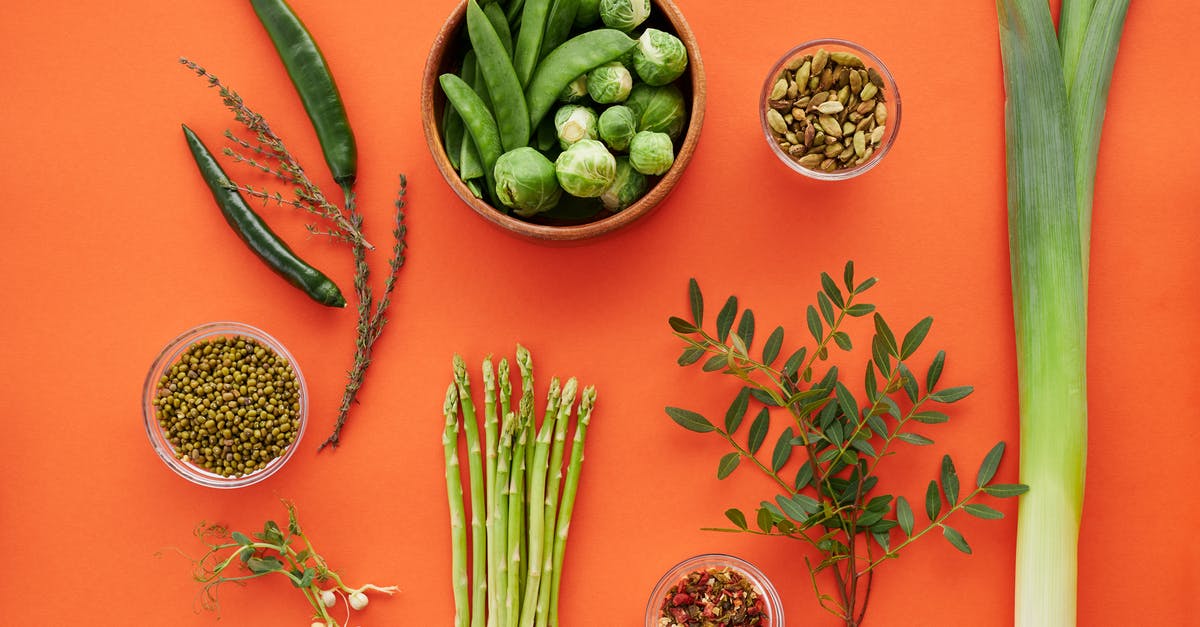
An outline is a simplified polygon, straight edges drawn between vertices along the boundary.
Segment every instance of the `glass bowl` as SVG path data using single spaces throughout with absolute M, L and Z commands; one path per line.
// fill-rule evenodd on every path
M 713 553 L 700 555 L 684 560 L 667 571 L 655 586 L 647 604 L 645 627 L 660 627 L 659 614 L 667 591 L 689 573 L 716 568 L 729 568 L 743 575 L 760 593 L 765 603 L 767 620 L 764 627 L 785 627 L 785 621 L 782 604 L 777 591 L 765 575 L 758 568 L 746 561 L 733 556 Z
M 861 45 L 842 39 L 828 38 L 804 42 L 786 52 L 771 68 L 767 74 L 758 100 L 760 123 L 767 143 L 780 161 L 793 170 L 814 179 L 832 181 L 849 179 L 865 173 L 877 165 L 889 151 L 895 140 L 901 119 L 901 98 L 893 76 L 880 59 Z M 864 69 L 874 69 L 881 79 L 882 87 L 876 89 L 885 97 L 884 131 L 878 143 L 873 143 L 868 135 L 865 143 L 872 153 L 864 159 L 854 158 L 851 167 L 829 171 L 807 167 L 797 162 L 801 155 L 794 157 L 787 148 L 781 146 L 770 124 L 768 116 L 772 92 L 785 70 L 798 69 L 790 67 L 806 56 L 815 55 L 821 48 L 829 52 L 848 52 L 857 56 L 865 65 Z M 795 133 L 801 141 L 791 146 L 803 144 L 802 133 Z M 852 113 L 857 113 L 857 107 L 848 109 Z M 782 101 L 794 100 L 785 95 Z M 781 110 L 784 115 L 790 112 Z
M 196 484 L 209 487 L 227 489 L 248 486 L 262 481 L 282 468 L 292 456 L 303 437 L 308 417 L 308 391 L 302 374 L 294 358 L 280 342 L 260 329 L 239 322 L 211 322 L 189 329 L 168 343 L 155 359 L 146 378 L 143 389 L 143 408 L 144 426 L 156 454 L 175 473 Z M 154 401 L 160 380 L 191 346 L 197 343 L 224 337 L 242 337 L 251 339 L 288 361 L 295 375 L 298 388 L 298 408 L 295 420 L 295 439 L 285 447 L 280 455 L 271 460 L 262 468 L 237 476 L 224 476 L 180 458 L 156 416 Z

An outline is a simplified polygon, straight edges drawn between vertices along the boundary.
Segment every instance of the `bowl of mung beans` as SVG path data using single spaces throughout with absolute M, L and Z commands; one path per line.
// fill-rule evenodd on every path
M 305 431 L 308 408 L 307 387 L 293 357 L 279 341 L 260 329 L 238 322 L 211 322 L 191 328 L 169 342 L 156 357 L 145 380 L 143 392 L 144 426 L 155 453 L 172 471 L 194 483 L 212 488 L 237 488 L 260 482 L 281 469 L 294 453 Z
M 607 235 L 637 222 L 655 210 L 679 182 L 696 149 L 703 123 L 706 94 L 704 66 L 696 38 L 673 0 L 624 0 L 599 6 L 595 3 L 521 2 L 478 3 L 478 8 L 464 0 L 455 8 L 432 43 L 421 83 L 421 122 L 434 162 L 454 193 L 479 216 L 508 233 L 540 243 L 574 244 Z M 521 54 L 522 40 L 528 41 L 526 24 L 536 17 L 545 26 L 537 53 Z M 488 128 L 490 151 L 475 145 L 473 123 L 459 112 L 460 108 L 485 114 L 472 116 Z M 559 16 L 560 5 L 582 12 L 590 5 L 590 15 Z M 492 168 L 468 166 L 475 161 L 496 163 Z M 457 105 L 448 89 L 464 94 Z M 476 33 L 469 32 L 473 10 Z M 544 183 L 558 178 L 560 186 Z
M 895 141 L 900 122 L 901 100 L 895 80 L 883 62 L 866 47 L 844 39 L 828 38 L 804 42 L 787 51 L 772 65 L 761 88 L 759 114 L 762 131 L 772 151 L 787 167 L 810 178 L 831 181 L 850 179 L 865 173 L 880 163 Z

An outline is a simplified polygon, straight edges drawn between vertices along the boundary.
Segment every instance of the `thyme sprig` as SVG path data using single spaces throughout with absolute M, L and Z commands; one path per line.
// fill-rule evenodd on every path
M 294 505 L 285 500 L 288 517 L 286 530 L 270 519 L 265 522 L 262 532 L 249 535 L 235 531 L 231 532 L 224 525 L 201 523 L 194 532 L 208 548 L 207 552 L 193 562 L 195 580 L 202 584 L 198 602 L 203 610 L 219 611 L 219 592 L 222 585 L 229 583 L 242 585 L 251 580 L 273 575 L 284 576 L 296 588 L 300 590 L 313 609 L 313 620 L 331 627 L 342 625 L 330 613 L 329 609 L 340 595 L 346 603 L 347 623 L 350 609 L 362 610 L 368 603 L 366 593 L 370 591 L 391 595 L 398 591 L 398 587 L 367 584 L 357 587 L 347 585 L 339 573 L 330 568 L 325 559 L 318 553 L 298 522 Z
M 227 129 L 225 136 L 237 149 L 227 147 L 223 153 L 235 161 L 272 176 L 282 183 L 293 186 L 294 198 L 289 198 L 280 193 L 235 182 L 233 189 L 264 202 L 299 209 L 325 219 L 325 226 L 306 225 L 311 234 L 331 237 L 350 246 L 354 267 L 354 287 L 357 303 L 355 352 L 332 433 L 319 445 L 319 450 L 339 444 L 341 432 L 367 373 L 373 348 L 387 322 L 386 312 L 390 304 L 398 273 L 405 261 L 406 244 L 405 205 L 407 178 L 400 174 L 399 190 L 394 205 L 393 244 L 381 295 L 376 299 L 369 281 L 371 272 L 365 253 L 376 249 L 363 235 L 363 216 L 358 207 L 354 190 L 349 186 L 343 186 L 344 206 L 335 205 L 308 176 L 303 168 L 263 116 L 250 108 L 239 94 L 222 83 L 218 77 L 191 60 L 180 58 L 180 63 L 206 81 L 211 88 L 217 89 L 223 103 L 254 140 L 248 140 Z
M 923 391 L 911 368 L 912 359 L 931 329 L 933 318 L 922 318 L 899 340 L 874 305 L 860 302 L 864 293 L 876 284 L 874 277 L 855 283 L 853 262 L 847 262 L 843 275 L 843 287 L 823 272 L 815 304 L 806 308 L 805 321 L 814 345 L 797 349 L 777 368 L 786 330 L 776 326 L 755 357 L 751 352 L 756 325 L 752 309 L 740 310 L 736 295 L 728 298 L 716 318 L 714 330 L 704 329 L 704 298 L 694 278 L 689 285 L 690 320 L 671 316 L 669 323 L 675 335 L 687 345 L 677 363 L 686 367 L 702 362 L 702 370 L 734 376 L 741 384 L 720 426 L 691 410 L 667 406 L 666 413 L 681 426 L 694 432 L 718 434 L 733 450 L 718 461 L 717 479 L 728 478 L 746 460 L 772 481 L 779 494 L 758 505 L 753 527 L 742 510 L 734 507 L 724 512 L 733 527 L 714 527 L 707 530 L 789 538 L 807 544 L 820 556 L 816 563 L 807 555 L 803 560 L 819 604 L 851 627 L 863 625 L 877 568 L 913 542 L 937 529 L 953 547 L 967 554 L 973 550 L 947 519 L 961 512 L 985 519 L 1003 518 L 1002 513 L 978 501 L 981 496 L 1011 497 L 1028 491 L 1025 485 L 993 483 L 1006 444 L 999 442 L 984 456 L 973 489 L 962 494 L 955 464 L 949 455 L 943 456 L 938 478 L 929 482 L 924 500 L 927 523 L 919 527 L 907 498 L 876 492 L 882 460 L 897 454 L 897 442 L 919 446 L 932 445 L 934 440 L 913 430 L 914 426 L 945 423 L 950 416 L 928 405 L 956 403 L 974 391 L 970 386 L 938 387 L 945 364 L 945 351 L 937 352 L 926 372 Z M 850 334 L 842 329 L 850 319 L 872 316 L 874 333 L 863 379 L 864 396 L 860 402 L 845 384 L 836 365 L 830 365 L 818 379 L 816 370 L 829 360 L 832 347 L 848 352 L 854 349 Z M 785 411 L 790 420 L 766 455 L 764 449 L 774 415 Z M 760 406 L 744 437 L 738 433 L 754 402 Z M 825 592 L 818 576 L 827 571 L 833 581 L 836 596 Z
M 262 115 L 249 108 L 239 94 L 222 83 L 219 78 L 203 67 L 185 58 L 180 58 L 180 63 L 207 81 L 210 87 L 217 89 L 223 103 L 234 115 L 236 121 L 255 137 L 255 144 L 241 138 L 228 129 L 224 135 L 231 143 L 260 157 L 263 161 L 245 155 L 228 147 L 222 152 L 237 161 L 273 175 L 281 181 L 294 186 L 295 200 L 285 200 L 281 194 L 272 194 L 239 184 L 235 188 L 254 197 L 301 209 L 324 218 L 336 226 L 336 230 L 330 232 L 342 239 L 364 245 L 369 250 L 375 250 L 362 233 L 361 226 L 353 224 L 349 207 L 344 210 L 328 200 L 322 190 L 309 178 L 300 164 Z

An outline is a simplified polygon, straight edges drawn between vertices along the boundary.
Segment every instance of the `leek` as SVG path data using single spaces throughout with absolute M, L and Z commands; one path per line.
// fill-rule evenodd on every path
M 1061 38 L 1056 32 L 1046 0 L 997 0 L 1004 71 L 1010 252 L 1020 411 L 1020 480 L 1032 487 L 1019 504 L 1016 568 L 1016 627 L 1068 627 L 1076 624 L 1077 545 L 1083 503 L 1087 429 L 1086 343 L 1087 282 L 1092 203 L 1098 144 L 1117 47 L 1129 0 L 1063 0 Z

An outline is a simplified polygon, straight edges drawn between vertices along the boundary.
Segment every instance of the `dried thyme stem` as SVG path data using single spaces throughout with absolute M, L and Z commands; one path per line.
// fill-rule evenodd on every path
M 356 347 L 353 366 L 350 371 L 333 432 L 318 448 L 323 449 L 328 445 L 338 446 L 340 435 L 369 366 L 373 347 L 387 321 L 386 313 L 399 271 L 405 260 L 406 243 L 405 239 L 406 231 L 404 210 L 407 181 L 405 176 L 401 175 L 399 189 L 395 203 L 396 213 L 393 231 L 394 243 L 389 265 L 389 271 L 384 281 L 383 292 L 378 301 L 374 302 L 371 288 L 368 282 L 371 270 L 365 259 L 365 245 L 353 242 L 352 247 L 355 264 L 355 294 L 358 301 L 358 319 L 356 327 Z M 347 206 L 350 210 L 352 225 L 361 226 L 362 216 L 357 209 L 352 189 L 344 188 Z

